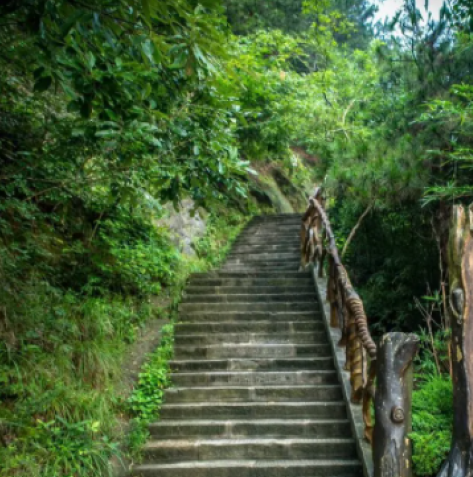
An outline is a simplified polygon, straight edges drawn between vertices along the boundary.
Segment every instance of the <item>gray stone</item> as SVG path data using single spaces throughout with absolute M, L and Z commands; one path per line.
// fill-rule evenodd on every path
M 178 211 L 176 211 L 170 202 L 164 206 L 165 212 L 165 216 L 155 222 L 157 226 L 165 226 L 170 230 L 172 240 L 180 249 L 185 255 L 196 255 L 192 245 L 196 239 L 204 236 L 206 232 L 206 224 L 201 210 L 195 210 L 195 203 L 190 199 L 185 199 L 180 202 Z

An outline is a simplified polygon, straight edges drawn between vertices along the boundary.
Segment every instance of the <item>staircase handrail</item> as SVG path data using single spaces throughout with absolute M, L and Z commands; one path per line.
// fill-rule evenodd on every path
M 338 345 L 346 347 L 346 360 L 345 369 L 350 372 L 351 394 L 351 402 L 356 403 L 363 403 L 364 434 L 367 441 L 372 442 L 373 425 L 371 415 L 371 403 L 374 398 L 374 384 L 376 373 L 376 361 L 377 347 L 369 331 L 367 318 L 362 301 L 352 284 L 339 255 L 334 234 L 329 219 L 325 210 L 325 200 L 322 188 L 316 188 L 314 195 L 310 198 L 308 207 L 302 218 L 301 239 L 301 267 L 305 268 L 308 263 L 318 261 L 318 269 L 319 277 L 323 277 L 325 256 L 328 256 L 328 269 L 327 300 L 330 304 L 330 325 L 341 329 L 341 339 Z

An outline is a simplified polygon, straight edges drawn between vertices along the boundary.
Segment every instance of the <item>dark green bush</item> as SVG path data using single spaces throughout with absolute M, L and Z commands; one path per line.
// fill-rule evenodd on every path
M 452 437 L 453 411 L 452 394 L 452 383 L 449 376 L 429 375 L 417 384 L 417 388 L 413 393 L 413 431 L 410 436 L 413 443 L 413 460 L 415 476 L 431 476 L 436 474 L 449 451 Z

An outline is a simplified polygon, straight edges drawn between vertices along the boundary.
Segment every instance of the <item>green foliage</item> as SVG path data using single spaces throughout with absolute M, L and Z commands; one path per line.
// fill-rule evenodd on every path
M 348 249 L 344 261 L 363 299 L 372 332 L 380 335 L 387 331 L 401 331 L 416 332 L 425 325 L 424 318 L 415 305 L 413 298 L 423 296 L 427 289 L 435 289 L 439 286 L 440 274 L 438 268 L 438 249 L 432 234 L 431 218 L 425 213 L 420 204 L 406 201 L 403 205 L 395 208 L 380 207 L 371 211 L 364 219 Z M 346 195 L 340 193 L 340 198 L 330 212 L 338 236 L 347 237 L 364 210 L 343 199 Z
M 160 345 L 143 367 L 139 375 L 137 384 L 127 402 L 131 414 L 139 420 L 148 422 L 153 418 L 157 417 L 162 401 L 165 388 L 170 385 L 169 376 L 169 362 L 173 355 L 174 329 L 172 324 L 163 326 L 161 341 Z
M 117 453 L 117 441 L 113 431 L 117 412 L 117 390 L 120 384 L 122 358 L 126 343 L 134 340 L 137 331 L 150 312 L 146 304 L 141 305 L 132 299 L 109 296 L 84 298 L 72 293 L 50 288 L 43 283 L 32 283 L 22 290 L 22 300 L 9 305 L 9 323 L 0 346 L 0 376 L 1 388 L 0 429 L 9 445 L 0 448 L 0 468 L 3 476 L 27 475 L 52 477 L 68 475 L 84 476 L 108 475 L 108 458 Z
M 36 426 L 24 444 L 22 439 L 9 447 L 4 468 L 21 470 L 26 474 L 33 476 L 43 476 L 52 477 L 68 475 L 107 476 L 113 476 L 108 460 L 113 456 L 118 454 L 117 444 L 109 442 L 108 438 L 100 434 L 100 421 L 85 421 L 71 423 L 57 416 L 53 421 L 45 422 L 38 420 Z M 24 452 L 23 444 L 31 446 L 34 441 L 34 459 L 19 452 Z
M 435 160 L 441 161 L 443 173 L 438 179 L 436 184 L 428 188 L 425 202 L 437 201 L 442 199 L 453 200 L 473 196 L 473 189 L 471 185 L 473 153 L 473 145 L 471 141 L 471 136 L 473 129 L 473 86 L 464 84 L 462 85 L 454 85 L 450 90 L 452 99 L 432 100 L 428 105 L 428 111 L 420 116 L 420 121 L 432 130 L 445 129 L 450 135 L 450 147 L 446 150 L 435 149 L 427 151 Z
M 410 435 L 413 442 L 413 455 L 414 473 L 418 476 L 428 476 L 435 475 L 448 454 L 450 447 L 452 436 L 453 410 L 452 395 L 452 383 L 448 376 L 428 375 L 424 374 L 413 393 L 413 431 Z
M 226 210 L 219 208 L 219 212 L 210 214 L 207 219 L 207 228 L 205 236 L 196 241 L 194 246 L 197 256 L 205 262 L 204 268 L 216 268 L 223 260 L 229 251 L 233 242 L 246 222 L 248 221 L 248 217 L 235 210 Z
M 103 222 L 99 233 L 99 237 L 102 243 L 97 246 L 101 250 L 108 249 L 110 253 L 110 259 L 97 261 L 100 277 L 96 281 L 110 289 L 121 289 L 129 293 L 134 293 L 145 295 L 152 293 L 159 293 L 162 285 L 168 285 L 173 282 L 175 271 L 178 266 L 179 256 L 177 251 L 170 241 L 167 230 L 159 229 L 152 224 L 121 213 L 119 217 L 109 218 Z

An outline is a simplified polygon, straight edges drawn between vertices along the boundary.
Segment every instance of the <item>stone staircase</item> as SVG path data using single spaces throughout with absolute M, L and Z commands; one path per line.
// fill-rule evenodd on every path
M 298 272 L 300 215 L 275 215 L 254 218 L 241 233 L 221 271 L 194 275 L 190 281 L 180 308 L 180 323 L 176 325 L 175 358 L 171 365 L 173 387 L 166 392 L 160 421 L 150 425 L 151 439 L 146 446 L 144 464 L 134 468 L 133 476 L 154 477 L 360 477 L 362 472 L 334 364 L 312 277 L 309 272 Z

